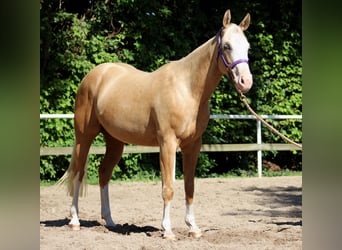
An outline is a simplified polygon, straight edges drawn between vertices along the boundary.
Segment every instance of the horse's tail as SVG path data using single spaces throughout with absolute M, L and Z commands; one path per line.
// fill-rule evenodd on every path
M 76 182 L 78 182 L 79 171 L 77 171 L 75 163 L 75 157 L 76 145 L 74 145 L 72 154 L 71 161 L 67 170 L 61 178 L 57 181 L 56 185 L 60 186 L 64 184 L 67 184 L 67 194 L 71 196 L 75 195 L 74 194 L 74 189 Z M 82 180 L 80 184 L 79 195 L 81 196 L 85 196 L 87 192 L 87 187 L 86 183 L 87 179 L 87 160 L 86 163 L 84 167 L 84 172 Z

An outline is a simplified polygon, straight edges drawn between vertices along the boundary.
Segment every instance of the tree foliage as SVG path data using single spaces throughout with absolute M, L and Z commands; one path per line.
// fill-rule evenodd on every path
M 251 106 L 260 114 L 302 114 L 301 87 L 302 62 L 301 55 L 301 2 L 293 0 L 287 1 L 231 1 L 175 0 L 105 0 L 78 1 L 72 0 L 59 1 L 53 0 L 44 0 L 41 4 L 41 72 L 40 95 L 40 113 L 73 113 L 75 95 L 81 80 L 89 70 L 100 63 L 120 61 L 131 64 L 142 70 L 151 71 L 172 60 L 178 60 L 215 35 L 222 24 L 222 16 L 227 8 L 231 9 L 234 22 L 238 23 L 247 12 L 251 13 L 252 22 L 246 34 L 251 45 L 250 56 L 250 65 L 254 80 L 254 85 L 248 96 Z M 211 120 L 203 138 L 204 143 L 256 143 L 255 122 L 247 120 Z M 207 176 L 217 173 L 223 173 L 230 169 L 255 170 L 256 153 L 238 152 L 240 153 L 221 153 L 201 154 L 197 170 L 197 176 Z M 113 172 L 113 178 L 127 179 L 137 175 L 159 175 L 158 157 L 154 155 L 137 154 L 125 155 Z M 74 139 L 72 120 L 41 120 L 40 125 L 40 146 L 72 146 Z M 225 77 L 221 82 L 211 98 L 211 113 L 228 114 L 248 114 L 232 84 Z M 52 180 L 58 179 L 67 167 L 71 156 L 43 156 L 40 167 L 41 179 Z M 288 167 L 293 165 L 301 167 L 301 152 L 264 152 L 264 157 Z M 289 120 L 271 122 L 294 141 L 301 141 L 301 122 Z M 89 177 L 96 178 L 101 156 L 90 157 Z M 279 137 L 264 129 L 263 138 L 269 142 L 282 142 Z M 94 144 L 103 145 L 103 138 L 99 135 Z

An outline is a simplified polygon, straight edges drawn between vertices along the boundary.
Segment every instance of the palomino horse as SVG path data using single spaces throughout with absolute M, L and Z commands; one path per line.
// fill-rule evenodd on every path
M 87 155 L 93 139 L 102 131 L 106 144 L 106 150 L 104 158 L 99 167 L 99 179 L 101 202 L 101 215 L 107 226 L 116 226 L 111 216 L 108 191 L 108 183 L 111 177 L 113 168 L 120 160 L 125 143 L 160 147 L 160 166 L 162 178 L 162 197 L 164 202 L 162 224 L 165 238 L 171 239 L 175 237 L 171 229 L 170 208 L 174 193 L 173 186 L 173 172 L 175 165 L 176 149 L 180 148 L 182 152 L 186 210 L 185 221 L 189 228 L 189 235 L 193 237 L 201 237 L 201 231 L 195 221 L 193 200 L 194 196 L 194 175 L 202 140 L 202 135 L 207 126 L 209 118 L 209 100 L 212 93 L 218 84 L 223 74 L 227 74 L 234 83 L 237 90 L 241 92 L 247 92 L 252 86 L 252 76 L 249 69 L 248 60 L 249 44 L 243 32 L 250 25 L 250 14 L 246 15 L 239 25 L 230 22 L 232 17 L 228 9 L 223 18 L 223 26 L 217 35 L 209 40 L 185 57 L 177 61 L 173 61 L 150 73 L 141 71 L 129 65 L 121 63 L 105 63 L 97 66 L 88 73 L 83 80 L 76 95 L 74 124 L 75 128 L 75 142 L 70 166 L 60 181 L 69 180 L 69 194 L 73 195 L 70 226 L 76 230 L 80 229 L 80 223 L 78 217 L 78 198 L 81 187 L 85 184 Z

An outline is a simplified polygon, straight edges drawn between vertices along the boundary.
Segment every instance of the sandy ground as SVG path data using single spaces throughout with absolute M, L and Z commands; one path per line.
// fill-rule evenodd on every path
M 116 229 L 106 228 L 100 216 L 100 205 L 99 186 L 88 185 L 88 195 L 79 201 L 81 231 L 72 231 L 68 226 L 71 197 L 66 196 L 66 191 L 55 186 L 45 187 L 40 187 L 40 249 L 47 249 L 182 249 L 302 249 L 302 177 L 263 177 L 265 178 L 209 179 L 196 179 L 195 196 L 195 211 L 197 222 L 204 233 L 200 239 L 187 238 L 187 228 L 184 222 L 185 211 L 183 181 L 178 179 L 175 183 L 175 195 L 172 205 L 171 216 L 173 229 L 177 239 L 172 241 L 162 239 L 161 223 L 162 213 L 161 182 L 115 182 L 110 184 L 110 200 L 113 219 L 118 225 Z

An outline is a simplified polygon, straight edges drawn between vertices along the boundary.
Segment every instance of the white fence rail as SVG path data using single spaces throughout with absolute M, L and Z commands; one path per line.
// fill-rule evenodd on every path
M 256 120 L 257 138 L 257 143 L 255 144 L 247 143 L 249 144 L 206 144 L 202 145 L 201 152 L 219 152 L 242 151 L 257 151 L 257 156 L 258 176 L 261 177 L 262 175 L 262 151 L 272 150 L 276 151 L 285 150 L 301 150 L 301 149 L 291 144 L 286 143 L 274 144 L 266 143 L 262 143 L 261 122 L 253 115 L 239 115 L 217 114 L 210 115 L 210 119 L 252 119 Z M 49 155 L 58 155 L 71 154 L 72 150 L 72 147 L 40 147 L 40 156 Z M 135 146 L 124 146 L 124 153 L 158 153 L 160 148 L 156 147 Z M 301 120 L 303 115 L 261 115 L 262 118 L 267 119 L 278 119 L 276 120 L 292 119 Z M 74 119 L 74 114 L 40 114 L 40 119 Z M 105 146 L 91 146 L 89 154 L 104 154 L 105 150 Z

